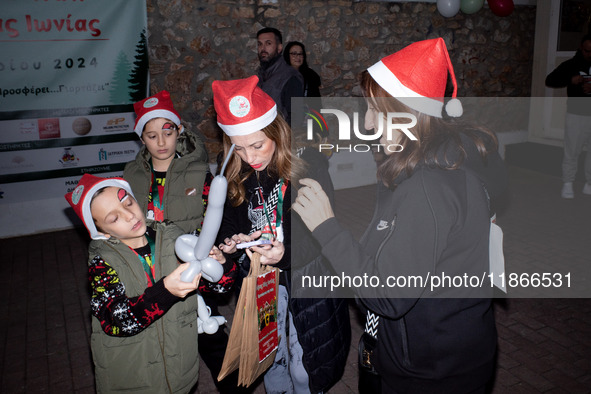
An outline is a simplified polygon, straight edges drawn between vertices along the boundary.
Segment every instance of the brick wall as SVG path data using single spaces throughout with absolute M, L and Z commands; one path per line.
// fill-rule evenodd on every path
M 187 128 L 201 132 L 213 161 L 220 148 L 220 131 L 215 122 L 212 100 L 211 84 L 213 80 L 242 78 L 256 73 L 257 63 L 255 32 L 265 26 L 276 27 L 282 31 L 285 43 L 295 39 L 306 44 L 309 65 L 320 74 L 323 84 L 321 92 L 324 96 L 342 97 L 359 95 L 356 79 L 357 74 L 382 58 L 417 40 L 441 37 L 446 41 L 458 81 L 459 96 L 504 96 L 520 97 L 529 96 L 530 92 L 536 9 L 532 6 L 517 6 L 509 17 L 497 17 L 485 6 L 475 14 L 467 15 L 460 12 L 452 18 L 445 18 L 438 13 L 435 3 L 354 2 L 350 0 L 311 1 L 307 0 L 147 0 L 148 14 L 148 37 L 152 94 L 165 88 L 170 92 Z

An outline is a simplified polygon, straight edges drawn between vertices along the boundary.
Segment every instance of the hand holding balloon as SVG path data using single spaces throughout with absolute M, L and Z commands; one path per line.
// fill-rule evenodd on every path
M 188 268 L 189 264 L 181 264 L 172 272 L 166 276 L 163 280 L 164 286 L 169 292 L 175 296 L 180 298 L 184 298 L 190 293 L 194 291 L 198 288 L 199 282 L 201 275 L 195 276 L 192 282 L 188 283 L 181 280 L 181 274 Z
M 199 239 L 197 236 L 189 234 L 184 234 L 177 238 L 175 245 L 175 251 L 180 260 L 190 264 L 188 268 L 181 274 L 181 280 L 185 282 L 191 282 L 196 275 L 200 274 L 207 280 L 211 282 L 218 282 L 223 275 L 223 268 L 219 262 L 207 254 L 205 258 L 197 258 L 196 251 Z
M 220 280 L 223 274 L 223 269 L 218 261 L 209 256 L 213 246 L 222 221 L 223 211 L 227 190 L 227 181 L 223 174 L 228 161 L 231 156 L 234 146 L 232 145 L 221 170 L 220 174 L 213 179 L 208 198 L 208 205 L 201 232 L 199 237 L 187 234 L 180 236 L 175 243 L 175 251 L 180 259 L 191 264 L 189 268 L 182 273 L 181 280 L 189 283 L 197 274 L 202 273 L 202 276 L 209 281 L 216 282 Z

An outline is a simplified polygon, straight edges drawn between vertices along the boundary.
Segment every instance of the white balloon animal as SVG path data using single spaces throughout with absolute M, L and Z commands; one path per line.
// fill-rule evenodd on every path
M 211 282 L 217 282 L 223 277 L 223 266 L 216 260 L 208 256 L 213 246 L 222 221 L 223 211 L 227 190 L 227 181 L 223 174 L 228 161 L 234 149 L 234 145 L 231 146 L 220 174 L 213 179 L 208 197 L 208 204 L 200 236 L 185 234 L 177 238 L 175 244 L 175 251 L 180 260 L 191 264 L 181 275 L 181 280 L 185 282 L 191 282 L 195 276 L 201 273 L 203 278 Z M 211 316 L 211 310 L 206 305 L 202 297 L 198 293 L 198 325 L 199 333 L 204 332 L 210 334 L 215 333 L 220 325 L 227 321 L 221 316 Z
M 211 309 L 206 305 L 204 300 L 202 296 L 198 294 L 198 333 L 201 334 L 202 333 L 213 334 L 218 331 L 219 326 L 226 323 L 226 319 L 222 316 L 211 316 Z

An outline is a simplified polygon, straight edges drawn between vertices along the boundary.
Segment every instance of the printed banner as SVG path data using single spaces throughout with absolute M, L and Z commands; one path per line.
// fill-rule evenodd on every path
M 139 150 L 140 143 L 133 129 L 134 122 L 133 103 L 146 97 L 148 82 L 148 60 L 146 35 L 147 21 L 145 0 L 112 0 L 108 2 L 97 0 L 76 1 L 72 0 L 0 0 L 2 11 L 0 18 L 0 204 L 60 197 L 70 190 L 82 174 L 90 172 L 104 176 L 121 175 L 125 163 L 133 159 Z

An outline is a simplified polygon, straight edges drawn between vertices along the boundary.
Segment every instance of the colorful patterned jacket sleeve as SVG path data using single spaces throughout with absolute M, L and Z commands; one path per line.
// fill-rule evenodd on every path
M 238 272 L 237 267 L 235 263 L 229 259 L 227 259 L 224 265 L 223 263 L 224 273 L 221 279 L 217 282 L 211 282 L 201 278 L 199 285 L 199 291 L 203 293 L 212 293 L 210 292 L 224 293 L 228 292 L 232 287 L 235 282 Z
M 112 336 L 124 337 L 136 335 L 162 316 L 180 299 L 172 294 L 164 287 L 163 277 L 152 286 L 147 288 L 140 296 L 128 298 L 125 293 L 125 285 L 120 280 L 116 271 L 99 256 L 95 256 L 89 267 L 89 278 L 92 290 L 91 307 L 92 314 L 98 319 L 104 332 Z

